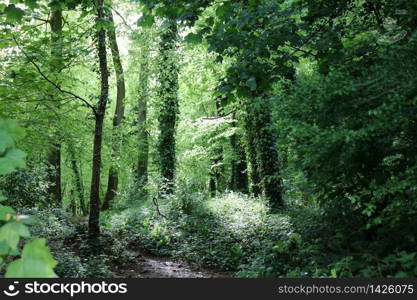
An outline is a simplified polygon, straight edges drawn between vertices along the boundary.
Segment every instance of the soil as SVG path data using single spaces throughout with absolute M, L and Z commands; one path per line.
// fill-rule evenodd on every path
M 195 264 L 177 260 L 167 257 L 158 257 L 138 251 L 130 251 L 130 255 L 132 258 L 131 263 L 119 266 L 116 266 L 114 271 L 119 278 L 229 278 L 233 276 L 231 274 L 223 273 L 203 268 Z

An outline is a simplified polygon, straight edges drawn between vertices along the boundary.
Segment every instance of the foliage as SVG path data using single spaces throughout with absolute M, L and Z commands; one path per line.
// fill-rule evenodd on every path
M 170 255 L 232 272 L 241 277 L 411 277 L 416 275 L 415 231 L 417 212 L 415 183 L 417 179 L 417 110 L 417 5 L 415 0 L 332 0 L 324 1 L 302 0 L 196 0 L 126 1 L 21 0 L 0 3 L 0 117 L 17 119 L 25 128 L 26 138 L 17 123 L 0 119 L 0 185 L 4 204 L 0 209 L 3 226 L 0 230 L 4 263 L 16 274 L 28 273 L 27 266 L 43 262 L 39 269 L 47 276 L 53 275 L 54 260 L 46 252 L 38 253 L 33 248 L 45 249 L 43 239 L 29 241 L 20 253 L 20 240 L 29 238 L 24 214 L 39 216 L 31 230 L 36 238 L 46 237 L 58 262 L 54 272 L 63 277 L 116 276 L 118 268 L 132 262 L 131 250 L 141 248 L 159 255 Z M 106 40 L 110 38 L 111 49 L 120 48 L 120 62 L 107 66 Z M 77 220 L 88 208 L 95 233 L 102 232 L 92 241 L 86 232 L 87 219 Z M 49 194 L 54 186 L 62 191 L 62 202 L 53 202 Z M 112 205 L 99 203 L 107 189 L 114 199 Z M 123 65 L 126 96 L 120 93 L 120 72 Z M 99 206 L 112 207 L 100 216 Z M 106 177 L 115 179 L 105 186 L 102 181 Z M 25 153 L 30 167 L 23 170 Z M 115 119 L 108 111 L 120 112 Z M 125 113 L 121 118 L 121 97 Z
M 18 245 L 21 238 L 28 239 L 30 235 L 27 225 L 32 222 L 30 217 L 17 214 L 13 208 L 5 205 L 1 205 L 0 209 L 2 225 L 0 229 L 0 237 L 1 257 L 0 262 L 2 267 L 6 267 L 5 277 L 46 277 L 57 277 L 53 269 L 57 263 L 53 258 L 45 244 L 46 240 L 41 238 L 37 238 L 25 243 L 22 250 L 19 249 Z M 12 172 L 18 167 L 22 168 L 26 165 L 24 159 L 25 153 L 16 148 L 16 142 L 23 137 L 23 131 L 15 122 L 8 120 L 0 119 L 0 132 L 1 138 L 0 143 L 0 175 L 4 175 Z M 15 256 L 21 257 L 12 261 Z M 1 200 L 5 200 L 1 193 Z
M 3 176 L 0 180 L 0 186 L 7 198 L 4 203 L 14 207 L 22 207 L 45 206 L 49 205 L 51 196 L 50 197 L 48 189 L 51 183 L 48 181 L 48 177 L 51 171 L 46 165 L 40 164 L 33 167 L 28 166 L 28 168 L 18 170 L 10 174 Z

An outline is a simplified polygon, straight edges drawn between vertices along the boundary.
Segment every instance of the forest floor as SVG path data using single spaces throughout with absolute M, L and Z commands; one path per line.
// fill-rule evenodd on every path
M 114 271 L 118 278 L 225 278 L 232 277 L 232 275 L 225 273 L 221 273 L 214 270 L 205 269 L 195 264 L 173 259 L 169 257 L 162 257 L 156 256 L 135 250 L 130 250 L 130 254 L 134 257 L 133 262 L 124 264 L 122 265 L 114 266 Z

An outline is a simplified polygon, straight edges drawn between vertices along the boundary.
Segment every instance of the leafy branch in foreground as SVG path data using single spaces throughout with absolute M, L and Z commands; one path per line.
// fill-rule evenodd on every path
M 57 277 L 53 269 L 57 264 L 45 244 L 46 240 L 41 238 L 37 238 L 25 244 L 20 252 L 19 244 L 23 241 L 20 239 L 26 239 L 30 238 L 30 233 L 27 225 L 34 222 L 33 218 L 23 215 L 19 215 L 12 207 L 4 205 L 0 205 L 0 221 L 3 225 L 0 228 L 0 265 L 2 269 L 6 269 L 5 277 L 12 278 L 23 277 L 27 277 L 31 278 L 36 277 L 44 278 Z M 16 122 L 9 120 L 0 119 L 0 175 L 5 175 L 11 173 L 17 169 L 25 167 L 25 158 L 26 154 L 22 151 L 16 148 L 15 143 L 22 138 L 24 134 L 23 129 L 18 126 Z M 0 192 L 0 202 L 7 198 Z M 20 258 L 14 259 L 19 256 Z

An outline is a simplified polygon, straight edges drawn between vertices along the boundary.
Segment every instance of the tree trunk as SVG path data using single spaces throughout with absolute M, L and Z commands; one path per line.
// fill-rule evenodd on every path
M 246 130 L 246 139 L 248 158 L 250 165 L 250 170 L 249 174 L 251 194 L 256 197 L 260 195 L 262 191 L 261 188 L 261 181 L 257 159 L 257 151 L 255 143 L 256 139 L 255 134 L 254 120 L 253 119 L 252 112 L 248 108 L 249 104 L 246 104 L 245 128 Z
M 138 149 L 137 172 L 136 176 L 139 198 L 146 200 L 148 194 L 146 187 L 148 183 L 148 171 L 149 147 L 147 125 L 147 106 L 149 94 L 149 90 L 148 86 L 149 82 L 149 42 L 149 32 L 145 32 L 141 34 L 146 38 L 142 40 L 142 44 L 140 51 L 140 70 L 139 75 L 138 98 L 137 108 L 138 132 Z
M 77 162 L 74 150 L 70 148 L 69 151 L 70 158 L 71 168 L 74 174 L 74 179 L 77 192 L 79 201 L 80 208 L 83 215 L 87 215 L 87 210 L 84 199 L 84 191 L 81 174 L 80 175 L 79 169 L 77 165 Z
M 113 60 L 117 84 L 117 94 L 115 114 L 113 118 L 112 150 L 112 163 L 110 167 L 108 181 L 107 190 L 104 202 L 102 206 L 102 210 L 110 209 L 110 204 L 116 195 L 119 180 L 118 171 L 117 161 L 120 155 L 120 149 L 122 141 L 121 128 L 120 128 L 124 115 L 124 103 L 126 90 L 125 87 L 124 73 L 117 42 L 115 25 L 113 19 L 112 13 L 110 10 L 108 13 L 109 20 L 112 25 L 108 31 L 109 42 Z
M 224 192 L 226 187 L 224 175 L 224 167 L 223 146 L 221 141 L 217 141 L 211 147 L 211 154 L 210 152 L 211 160 L 211 166 L 209 174 L 210 174 L 210 192 L 213 197 L 218 192 Z M 217 97 L 215 100 L 216 110 L 216 117 L 224 117 L 224 112 L 223 107 L 221 104 L 221 98 Z
M 138 155 L 137 174 L 137 178 L 139 194 L 146 199 L 147 194 L 146 187 L 148 183 L 148 168 L 149 150 L 149 146 L 147 128 L 147 101 L 144 99 L 140 99 L 138 105 L 138 120 L 139 124 L 138 133 L 138 143 L 139 151 Z
M 95 125 L 93 151 L 92 173 L 91 184 L 89 221 L 88 234 L 90 238 L 96 238 L 100 233 L 99 219 L 100 215 L 100 187 L 101 159 L 102 141 L 103 125 L 109 90 L 108 81 L 109 74 L 108 73 L 106 45 L 106 35 L 105 30 L 102 28 L 97 31 L 97 43 L 100 74 L 100 78 L 101 90 L 99 100 L 96 106 L 95 113 Z M 96 22 L 105 20 L 105 17 L 103 5 L 103 0 L 97 0 L 94 2 L 97 13 Z
M 49 174 L 49 182 L 50 184 L 49 189 L 49 193 L 53 198 L 55 204 L 60 205 L 62 201 L 61 178 L 61 143 L 54 143 L 48 154 L 47 160 L 50 167 Z
M 53 197 L 56 204 L 61 205 L 62 200 L 61 179 L 61 144 L 56 141 L 51 147 L 50 151 L 47 156 L 48 163 L 51 168 L 49 176 L 50 187 L 49 190 L 49 194 Z M 62 37 L 62 10 L 52 10 L 51 15 L 50 21 L 51 27 L 51 38 L 52 44 L 51 55 L 52 59 L 51 66 L 51 71 L 54 72 L 61 66 L 62 62 L 62 47 L 61 43 Z M 57 99 L 53 99 L 55 105 L 59 110 L 59 103 Z M 55 137 L 56 140 L 59 140 L 59 132 Z
M 258 99 L 260 109 L 254 110 L 254 123 L 256 143 L 257 157 L 259 168 L 259 172 L 261 179 L 261 185 L 265 196 L 269 201 L 272 208 L 278 208 L 283 205 L 282 192 L 282 182 L 280 176 L 278 157 L 278 153 L 275 142 L 276 140 L 270 129 L 271 125 L 271 112 L 269 102 L 265 99 Z
M 231 177 L 229 185 L 229 188 L 233 191 L 244 193 L 248 193 L 248 183 L 247 166 L 247 162 L 246 157 L 245 148 L 240 145 L 239 140 L 239 135 L 235 133 L 230 137 L 230 141 L 231 147 L 233 151 L 233 155 L 231 163 Z M 232 125 L 235 127 L 238 125 L 234 122 Z
M 178 70 L 176 58 L 177 42 L 177 26 L 175 21 L 171 21 L 169 27 L 162 33 L 160 47 L 160 59 L 159 82 L 160 86 L 158 92 L 160 103 L 160 111 L 158 117 L 160 133 L 158 142 L 159 166 L 160 171 L 163 182 L 160 189 L 160 195 L 172 194 L 173 190 L 175 171 L 176 158 L 175 147 L 175 135 L 178 110 L 178 99 L 177 95 L 178 87 Z

